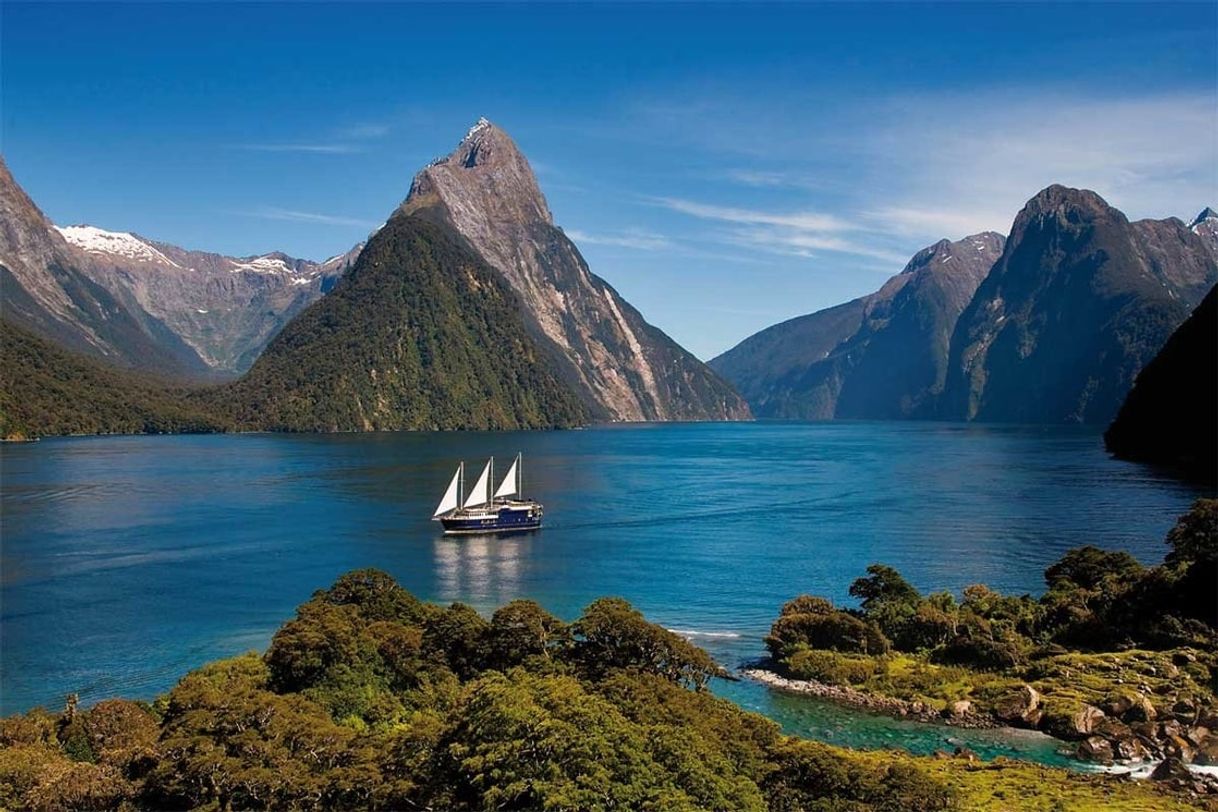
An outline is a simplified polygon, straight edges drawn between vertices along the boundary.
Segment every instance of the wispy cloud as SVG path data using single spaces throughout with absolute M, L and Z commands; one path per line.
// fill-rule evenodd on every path
M 341 139 L 360 140 L 369 140 L 386 136 L 391 131 L 389 125 L 382 123 L 363 123 L 346 126 L 335 131 L 335 136 Z
M 734 168 L 723 172 L 721 177 L 732 182 L 745 186 L 757 188 L 784 188 L 813 190 L 824 188 L 826 184 L 822 180 L 810 173 L 763 169 Z
M 666 249 L 672 247 L 672 241 L 663 235 L 641 230 L 631 230 L 615 233 L 600 233 L 596 234 L 574 229 L 565 229 L 565 233 L 569 238 L 577 243 L 610 246 L 649 251 Z
M 883 200 L 869 204 L 867 219 L 919 236 L 958 236 L 987 229 L 1006 232 L 1019 209 L 1035 192 L 1053 183 L 1092 189 L 1132 217 L 1185 216 L 1218 197 L 1218 143 L 1208 135 L 1218 130 L 1218 112 L 1212 94 L 1180 93 L 1104 98 L 1025 90 L 974 97 L 940 95 L 933 99 L 910 98 L 890 103 L 882 124 L 868 138 L 874 181 L 884 179 L 888 190 Z M 927 108 L 969 112 L 951 116 L 913 115 Z
M 786 212 L 723 206 L 676 198 L 653 198 L 655 204 L 696 218 L 730 224 L 732 227 L 714 237 L 726 243 L 788 256 L 813 257 L 823 251 L 867 257 L 900 266 L 904 261 L 903 255 L 875 244 L 865 236 L 848 237 L 840 235 L 868 231 L 867 226 L 836 215 L 813 211 Z
M 273 220 L 316 224 L 334 226 L 353 226 L 370 229 L 380 226 L 379 222 L 343 216 L 286 209 L 275 207 L 262 207 L 251 211 L 236 212 L 242 216 Z
M 234 145 L 236 149 L 259 152 L 284 153 L 344 154 L 351 154 L 363 151 L 361 147 L 347 143 L 247 143 Z
M 781 213 L 708 204 L 679 198 L 660 197 L 653 199 L 655 203 L 677 212 L 700 218 L 742 224 L 757 224 L 788 227 L 802 231 L 831 232 L 855 230 L 857 226 L 835 215 L 812 211 Z
M 328 134 L 323 134 L 323 140 L 307 142 L 249 142 L 232 145 L 236 149 L 257 152 L 344 155 L 365 152 L 367 142 L 386 136 L 392 130 L 388 124 L 373 122 L 363 122 L 335 128 Z

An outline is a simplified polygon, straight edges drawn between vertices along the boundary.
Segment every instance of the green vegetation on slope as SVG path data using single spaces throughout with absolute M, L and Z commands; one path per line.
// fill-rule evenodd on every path
M 1002 809 L 1005 793 L 1081 802 L 1077 808 L 1187 808 L 1156 785 L 1131 785 L 1008 763 L 994 766 L 853 751 L 783 736 L 776 725 L 703 690 L 719 669 L 702 649 L 651 623 L 621 599 L 596 600 L 570 625 L 528 600 L 513 601 L 486 620 L 466 605 L 424 605 L 379 571 L 361 570 L 342 576 L 330 589 L 317 592 L 274 637 L 268 651 L 212 663 L 185 676 L 172 691 L 151 704 L 109 699 L 86 711 L 71 702 L 60 715 L 37 710 L 0 721 L 0 806 L 15 809 L 258 809 L 851 810 Z
M 790 676 L 920 703 L 963 719 L 977 714 L 1080 741 L 1079 755 L 1103 761 L 1163 755 L 1218 764 L 1218 697 L 1218 618 L 1218 500 L 1201 499 L 1168 535 L 1169 551 L 1162 566 L 1144 567 L 1127 554 L 1086 547 L 1073 550 L 1045 571 L 1048 590 L 1039 600 L 998 594 L 981 585 L 966 588 L 959 603 L 949 592 L 922 596 L 892 568 L 875 564 L 849 590 L 861 602 L 858 610 L 839 609 L 826 599 L 804 595 L 785 604 L 766 641 L 775 661 Z
M 0 435 L 7 439 L 23 439 L 46 435 L 210 432 L 226 430 L 228 422 L 158 380 L 112 367 L 102 362 L 68 351 L 5 320 L 0 321 Z
M 506 282 L 475 255 L 450 228 L 399 213 L 372 238 L 353 267 L 331 292 L 288 324 L 241 380 L 205 394 L 206 401 L 233 415 L 242 428 L 287 431 L 308 431 L 544 428 L 577 424 L 585 415 L 576 397 L 556 379 L 522 322 L 516 298 Z

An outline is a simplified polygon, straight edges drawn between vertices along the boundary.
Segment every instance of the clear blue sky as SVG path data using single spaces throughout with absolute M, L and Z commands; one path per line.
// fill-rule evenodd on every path
M 190 247 L 241 255 L 279 250 L 324 259 L 357 242 L 405 197 L 413 173 L 432 156 L 447 153 L 477 116 L 486 115 L 512 134 L 533 162 L 559 225 L 573 235 L 592 266 L 650 319 L 703 359 L 723 351 L 758 328 L 874 290 L 924 244 L 985 229 L 1006 231 L 1023 201 L 1052 181 L 1093 188 L 1132 217 L 1189 217 L 1218 198 L 1218 4 L 672 5 L 569 5 L 17 4 L 0 4 L 3 154 L 17 178 L 53 220 L 128 231 Z

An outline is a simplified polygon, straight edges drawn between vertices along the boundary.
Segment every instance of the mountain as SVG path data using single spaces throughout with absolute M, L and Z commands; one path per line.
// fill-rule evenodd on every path
M 185 393 L 166 387 L 163 383 L 68 350 L 5 319 L 0 321 L 0 377 L 5 383 L 0 389 L 0 438 L 19 439 L 48 435 L 208 432 L 226 430 L 228 421 L 189 399 Z
M 1206 247 L 1214 257 L 1218 260 L 1218 213 L 1210 207 L 1205 207 L 1189 225 L 1189 230 L 1201 237 Z
M 844 304 L 794 319 L 759 332 L 710 362 L 710 366 L 738 388 L 758 416 L 793 419 L 861 418 L 884 419 L 908 417 L 939 391 L 945 381 L 949 343 L 956 320 L 1001 252 L 1005 238 L 988 231 L 956 242 L 942 240 L 916 253 L 901 273 L 889 279 L 879 291 Z
M 1127 459 L 1168 465 L 1182 470 L 1193 477 L 1212 482 L 1218 479 L 1218 289 L 1213 287 L 1191 316 L 1174 332 L 1160 351 L 1139 374 L 1114 421 L 1105 433 L 1105 445 L 1114 455 Z
M 0 160 L 0 281 L 5 317 L 71 349 L 126 367 L 176 377 L 199 378 L 234 377 L 247 369 L 266 344 L 285 323 L 328 290 L 357 257 L 363 243 L 322 263 L 296 259 L 280 253 L 238 258 L 185 249 L 129 233 L 109 231 L 86 225 L 55 227 L 32 202 Z
M 513 289 L 450 226 L 400 211 L 371 238 L 351 269 L 330 292 L 287 324 L 243 378 L 202 396 L 215 410 L 233 414 L 241 427 L 285 431 L 350 431 L 422 429 L 514 429 L 573 425 L 587 416 L 577 396 L 557 378 L 552 357 L 541 349 L 524 321 L 524 311 Z
M 78 265 L 89 277 L 136 313 L 145 313 L 169 329 L 198 355 L 211 373 L 230 377 L 244 372 L 283 325 L 330 289 L 355 259 L 364 243 L 321 263 L 293 258 L 280 252 L 238 258 L 181 248 L 128 233 L 112 232 L 84 225 L 57 229 L 76 252 Z
M 1054 185 L 1035 195 L 1018 215 L 1001 256 L 958 321 L 951 342 L 947 381 L 932 414 L 949 419 L 1034 423 L 1106 423 L 1112 419 L 1137 374 L 1218 279 L 1218 268 L 1202 237 L 1176 219 L 1131 221 L 1093 192 Z
M 161 321 L 138 309 L 134 311 L 86 273 L 79 256 L 14 180 L 4 161 L 0 158 L 0 313 L 3 319 L 56 342 L 73 351 L 88 354 L 120 366 L 176 375 L 204 375 L 208 369 L 196 353 Z
M 555 224 L 528 161 L 506 132 L 482 118 L 449 156 L 434 161 L 417 174 L 399 211 L 451 225 L 516 292 L 526 328 L 553 363 L 560 378 L 577 392 L 593 418 L 628 421 L 742 419 L 750 416 L 745 401 L 711 370 L 646 321 L 611 286 L 591 272 L 576 247 Z

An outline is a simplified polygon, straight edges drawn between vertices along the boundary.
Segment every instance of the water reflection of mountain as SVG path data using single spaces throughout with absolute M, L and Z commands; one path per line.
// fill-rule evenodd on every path
M 534 538 L 527 535 L 512 536 L 486 536 L 440 537 L 433 542 L 434 571 L 438 593 L 448 599 L 466 601 L 479 608 L 498 607 L 522 595 L 520 583 L 522 564 L 529 557 Z

